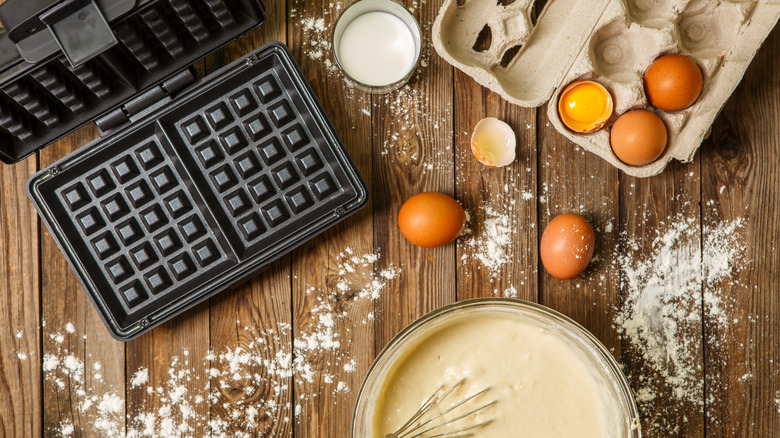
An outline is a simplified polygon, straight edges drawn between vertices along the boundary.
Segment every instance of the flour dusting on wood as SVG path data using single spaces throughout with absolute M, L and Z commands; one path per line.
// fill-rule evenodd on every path
M 620 244 L 625 250 L 615 261 L 614 268 L 619 270 L 624 294 L 624 301 L 617 310 L 614 322 L 617 328 L 643 363 L 635 364 L 632 379 L 640 408 L 647 425 L 645 432 L 650 436 L 674 433 L 675 426 L 666 423 L 674 413 L 675 405 L 667 405 L 659 412 L 649 412 L 656 397 L 663 396 L 680 402 L 703 406 L 705 402 L 703 379 L 701 326 L 703 319 L 718 325 L 720 330 L 726 330 L 729 323 L 728 310 L 732 303 L 714 292 L 719 283 L 740 269 L 743 245 L 740 233 L 744 224 L 742 219 L 720 223 L 702 230 L 695 219 L 679 217 L 652 238 L 650 256 L 638 259 L 631 254 L 640 252 L 643 243 L 640 237 L 621 235 Z
M 65 437 L 89 432 L 104 436 L 177 438 L 190 437 L 204 427 L 213 438 L 246 438 L 266 435 L 280 422 L 289 423 L 304 413 L 306 402 L 330 392 L 337 400 L 355 389 L 335 376 L 357 372 L 359 364 L 347 341 L 339 334 L 370 322 L 375 317 L 373 312 L 363 315 L 352 314 L 344 303 L 374 302 L 402 272 L 400 267 L 388 263 L 383 269 L 378 267 L 381 257 L 378 251 L 360 254 L 346 247 L 338 256 L 330 284 L 325 290 L 309 287 L 304 294 L 317 301 L 306 319 L 309 323 L 294 329 L 289 323 L 277 323 L 276 327 L 258 328 L 244 326 L 252 341 L 234 348 L 215 346 L 202 358 L 192 357 L 187 349 L 172 357 L 160 376 L 152 377 L 149 368 L 143 367 L 128 373 L 128 391 L 137 393 L 142 403 L 128 411 L 126 429 L 122 420 L 125 414 L 125 394 L 121 388 L 99 391 L 92 389 L 91 382 L 102 381 L 102 365 L 96 361 L 88 370 L 82 360 L 66 347 L 78 337 L 74 325 L 68 322 L 60 332 L 51 335 L 57 350 L 45 355 L 42 362 L 46 391 L 67 391 L 75 401 L 80 421 L 63 420 L 51 433 Z M 296 392 L 293 400 L 293 382 L 300 388 L 319 387 L 318 391 Z M 212 410 L 223 411 L 223 416 L 211 415 Z

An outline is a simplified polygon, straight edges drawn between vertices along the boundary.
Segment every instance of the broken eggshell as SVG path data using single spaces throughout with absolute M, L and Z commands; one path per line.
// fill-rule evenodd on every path
M 471 139 L 471 145 L 472 151 L 477 160 L 483 164 L 491 168 L 507 166 L 515 160 L 516 138 L 515 134 L 511 127 L 506 123 L 493 117 L 489 117 L 481 120 L 475 127 Z

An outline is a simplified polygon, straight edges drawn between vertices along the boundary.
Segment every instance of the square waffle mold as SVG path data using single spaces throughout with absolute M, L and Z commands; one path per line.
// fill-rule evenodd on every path
M 671 160 L 690 161 L 726 101 L 738 84 L 753 57 L 780 17 L 780 3 L 776 0 L 739 1 L 715 0 L 550 0 L 534 22 L 531 17 L 534 2 L 530 0 L 446 0 L 435 21 L 433 31 L 434 45 L 440 56 L 510 102 L 527 107 L 536 107 L 548 101 L 548 117 L 558 131 L 585 149 L 598 155 L 629 175 L 647 177 L 660 173 Z M 642 80 L 644 72 L 657 57 L 670 53 L 681 53 L 693 59 L 703 72 L 704 85 L 701 95 L 694 105 L 682 111 L 668 112 L 653 109 L 666 124 L 669 136 L 667 148 L 659 159 L 645 166 L 630 166 L 620 161 L 612 151 L 609 140 L 610 126 L 620 115 L 632 109 L 649 107 Z M 559 93 L 570 83 L 577 80 L 594 80 L 605 86 L 613 96 L 615 111 L 604 129 L 590 134 L 575 133 L 564 126 L 557 112 Z
M 286 47 L 273 42 L 195 83 L 131 124 L 83 148 L 33 176 L 28 187 L 30 197 L 114 336 L 122 341 L 130 339 L 224 289 L 243 282 L 275 260 L 365 205 L 368 191 Z
M 32 62 L 22 56 L 22 52 L 33 38 L 19 42 L 18 46 L 11 41 L 15 29 L 24 31 L 36 27 L 28 22 L 37 18 L 37 10 L 45 6 L 61 7 L 68 3 L 52 0 L 8 0 L 0 14 L 0 18 L 12 34 L 6 34 L 6 29 L 0 29 L 0 161 L 11 164 L 20 161 L 43 147 L 116 108 L 215 50 L 262 23 L 265 17 L 259 0 L 95 0 L 103 5 L 106 15 L 118 6 L 130 5 L 130 9 L 108 23 L 115 43 L 98 55 L 74 66 L 62 50 Z

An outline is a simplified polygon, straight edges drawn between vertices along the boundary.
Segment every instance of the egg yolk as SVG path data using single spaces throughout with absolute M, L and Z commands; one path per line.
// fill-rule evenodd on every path
M 475 140 L 477 147 L 487 162 L 492 163 L 496 161 L 503 145 L 506 145 L 508 141 L 505 134 L 495 129 L 486 129 L 480 133 Z
M 612 100 L 608 91 L 602 86 L 594 82 L 575 82 L 565 89 L 560 98 L 559 107 L 559 112 L 562 120 L 567 127 L 577 132 L 591 132 L 603 127 L 612 112 Z

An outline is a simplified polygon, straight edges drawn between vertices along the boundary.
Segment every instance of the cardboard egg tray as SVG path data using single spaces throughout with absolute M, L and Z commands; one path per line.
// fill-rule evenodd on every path
M 32 201 L 114 336 L 127 341 L 220 291 L 243 282 L 276 259 L 367 204 L 367 189 L 285 46 L 273 42 L 180 91 L 173 99 L 158 105 L 128 127 L 93 142 L 33 176 L 27 186 Z M 195 73 L 185 71 L 165 82 L 178 82 Z
M 647 177 L 660 173 L 671 160 L 690 161 L 728 98 L 739 83 L 753 57 L 780 17 L 780 2 L 775 0 L 737 1 L 713 0 L 550 0 L 534 22 L 532 18 L 533 0 L 445 0 L 433 26 L 433 43 L 440 56 L 510 102 L 527 107 L 536 107 L 548 101 L 548 118 L 558 131 L 585 149 L 598 155 L 629 175 Z M 668 112 L 650 108 L 643 86 L 643 73 L 656 58 L 669 53 L 680 53 L 693 59 L 701 69 L 704 79 L 702 94 L 692 106 L 682 111 Z M 666 125 L 669 137 L 666 150 L 655 162 L 642 166 L 631 166 L 620 161 L 612 151 L 609 139 L 610 126 L 623 113 L 636 108 L 648 108 L 656 112 Z M 564 126 L 556 109 L 560 92 L 570 83 L 577 80 L 594 80 L 604 85 L 613 97 L 615 111 L 604 129 L 588 134 L 575 133 Z

